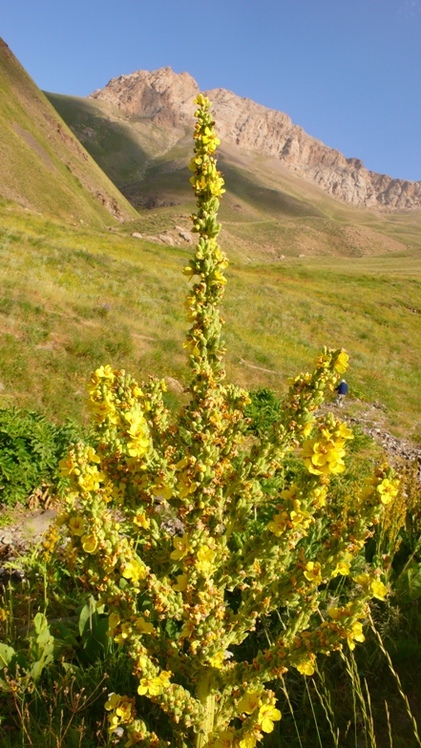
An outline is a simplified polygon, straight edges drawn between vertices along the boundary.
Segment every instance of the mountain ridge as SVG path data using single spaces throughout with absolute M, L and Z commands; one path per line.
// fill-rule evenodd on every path
M 0 92 L 2 103 L 0 114 L 0 138 L 2 145 L 2 156 L 0 172 L 0 195 L 6 200 L 17 203 L 23 208 L 43 213 L 76 223 L 102 224 L 111 222 L 128 220 L 136 215 L 130 205 L 91 157 L 31 78 L 3 39 L 0 39 Z
M 359 158 L 347 158 L 338 150 L 331 148 L 307 133 L 300 126 L 293 124 L 288 115 L 221 88 L 203 91 L 211 99 L 219 133 L 223 141 L 244 151 L 253 151 L 276 159 L 290 172 L 319 187 L 328 194 L 343 203 L 357 207 L 375 208 L 382 211 L 404 211 L 421 210 L 421 181 L 417 182 L 394 178 L 368 170 Z M 199 91 L 198 85 L 189 73 L 176 73 L 168 66 L 151 72 L 143 70 L 111 79 L 104 88 L 95 90 L 88 98 L 106 102 L 129 117 L 143 119 L 168 130 L 181 131 L 185 128 L 191 128 L 193 121 L 193 100 Z

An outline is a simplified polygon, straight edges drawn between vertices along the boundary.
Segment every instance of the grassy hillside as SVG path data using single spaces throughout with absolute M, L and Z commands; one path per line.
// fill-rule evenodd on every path
M 27 208 L 74 223 L 85 223 L 98 226 L 132 218 L 135 214 L 132 208 L 81 145 L 28 75 L 4 42 L 0 39 L 0 93 L 2 104 L 0 112 L 0 138 L 2 146 L 2 155 L 0 163 L 0 195 Z
M 147 165 L 156 155 L 167 151 L 169 147 L 169 137 L 165 131 L 139 119 L 131 120 L 105 103 L 92 99 L 87 99 L 46 92 L 46 96 L 65 122 L 69 124 L 78 138 L 112 181 L 120 187 L 142 179 Z
M 83 420 L 85 411 L 85 383 L 92 369 L 101 363 L 126 368 L 141 380 L 151 374 L 172 377 L 184 386 L 186 377 L 185 356 L 182 345 L 187 328 L 183 306 L 189 283 L 181 273 L 189 255 L 188 249 L 160 246 L 120 234 L 69 227 L 3 203 L 0 222 L 1 284 L 3 291 L 0 306 L 0 404 L 35 407 L 59 421 L 68 416 Z M 421 416 L 419 351 L 421 347 L 421 258 L 417 252 L 355 258 L 287 258 L 282 262 L 272 263 L 235 258 L 227 273 L 229 280 L 224 307 L 228 377 L 249 388 L 265 385 L 282 394 L 289 377 L 310 366 L 322 345 L 344 346 L 349 351 L 352 363 L 349 379 L 352 396 L 348 404 L 353 413 L 374 403 L 381 404 L 384 423 L 396 433 L 421 441 L 419 426 Z M 230 256 L 236 255 L 230 242 L 223 244 Z

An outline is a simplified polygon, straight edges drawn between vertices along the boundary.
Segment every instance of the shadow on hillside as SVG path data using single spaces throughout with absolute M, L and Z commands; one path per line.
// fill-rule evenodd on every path
M 250 173 L 227 162 L 224 158 L 219 158 L 219 165 L 223 174 L 230 193 L 252 205 L 259 210 L 270 214 L 273 219 L 280 215 L 298 217 L 323 217 L 323 213 L 313 206 L 310 202 L 298 199 L 282 191 L 269 188 L 250 177 Z
M 70 128 L 95 161 L 116 186 L 121 190 L 123 186 L 138 180 L 144 176 L 149 156 L 136 139 L 129 123 L 119 122 L 105 116 L 94 103 L 87 99 L 45 92 L 45 94 L 58 113 Z

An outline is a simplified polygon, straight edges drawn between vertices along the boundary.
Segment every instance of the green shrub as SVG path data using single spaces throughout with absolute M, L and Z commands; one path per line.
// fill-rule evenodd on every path
M 279 420 L 282 412 L 282 402 L 270 388 L 262 387 L 249 392 L 250 401 L 245 410 L 245 417 L 250 418 L 250 424 L 249 429 L 252 434 L 258 435 L 265 432 Z
M 60 490 L 64 480 L 59 476 L 58 463 L 66 452 L 71 442 L 76 440 L 81 435 L 74 423 L 68 422 L 61 426 L 53 425 L 40 413 L 12 408 L 0 410 L 0 503 L 12 505 L 24 499 L 40 486 L 52 486 L 54 490 Z

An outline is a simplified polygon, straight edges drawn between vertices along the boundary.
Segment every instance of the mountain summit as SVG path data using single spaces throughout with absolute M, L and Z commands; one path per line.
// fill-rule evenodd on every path
M 358 207 L 365 207 L 401 211 L 421 209 L 421 183 L 397 179 L 368 170 L 360 159 L 347 158 L 337 150 L 330 148 L 305 132 L 302 128 L 292 123 L 290 118 L 284 113 L 271 109 L 221 88 L 203 92 L 211 99 L 220 134 L 224 143 L 232 145 L 244 152 L 261 154 L 279 161 L 288 171 L 305 180 L 316 185 L 341 202 Z M 172 131 L 172 143 L 184 134 L 185 129 L 193 126 L 193 100 L 199 91 L 196 81 L 187 73 L 175 74 L 169 66 L 150 72 L 142 70 L 113 79 L 103 88 L 92 93 L 89 98 L 105 102 L 128 117 L 149 121 L 155 125 Z

